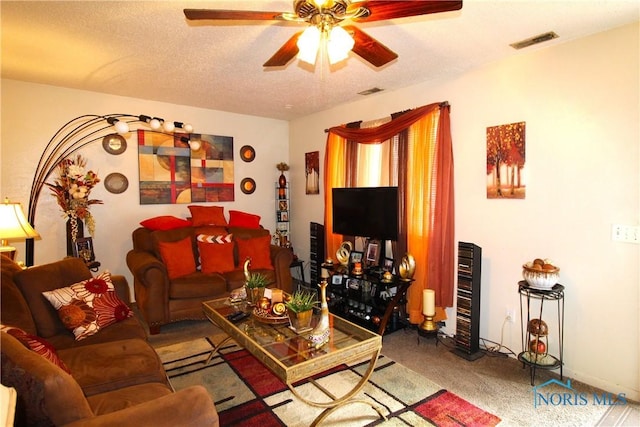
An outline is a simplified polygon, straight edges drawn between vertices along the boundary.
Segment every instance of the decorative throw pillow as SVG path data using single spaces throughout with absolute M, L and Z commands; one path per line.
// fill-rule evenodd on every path
M 0 331 L 4 332 L 15 337 L 19 341 L 28 348 L 56 365 L 68 373 L 71 373 L 69 369 L 66 365 L 59 357 L 55 349 L 48 341 L 43 338 L 29 334 L 20 328 L 4 325 L 0 325 Z
M 224 216 L 224 208 L 219 206 L 206 206 L 188 205 L 192 218 L 193 226 L 197 227 L 207 225 L 226 226 L 227 222 Z
M 230 217 L 229 225 L 237 227 L 260 228 L 260 216 L 240 211 L 231 210 L 229 211 Z
M 147 219 L 139 223 L 144 227 L 150 229 L 154 231 L 163 230 L 163 231 L 168 230 L 179 228 L 187 227 L 192 225 L 191 221 L 190 221 L 172 216 L 159 216 Z
M 204 273 L 223 273 L 231 271 L 235 269 L 234 254 L 234 247 L 232 239 L 232 234 L 220 235 L 211 235 L 199 234 L 197 237 L 197 243 L 200 254 L 201 264 L 201 271 Z
M 242 264 L 246 258 L 250 258 L 251 260 L 250 269 L 266 269 L 273 270 L 274 268 L 271 261 L 270 248 L 271 236 L 265 234 L 265 236 L 248 239 L 238 239 L 236 240 L 238 247 L 238 258 Z
M 93 278 L 76 283 L 68 287 L 43 292 L 44 297 L 49 301 L 56 310 L 65 327 L 73 332 L 78 341 L 96 333 L 101 329 L 132 316 L 133 313 L 127 304 L 122 301 L 117 295 L 108 270 Z
M 158 245 L 161 257 L 167 269 L 168 275 L 170 279 L 174 279 L 180 277 L 196 272 L 196 265 L 194 257 L 191 237 L 187 237 L 181 240 L 173 242 L 158 242 Z

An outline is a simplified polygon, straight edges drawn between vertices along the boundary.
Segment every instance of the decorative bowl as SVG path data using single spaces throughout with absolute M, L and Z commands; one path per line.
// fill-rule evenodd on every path
M 531 288 L 542 290 L 551 290 L 559 280 L 559 273 L 560 269 L 556 267 L 552 270 L 546 270 L 536 269 L 529 263 L 523 265 L 523 277 Z
M 255 307 L 252 312 L 253 317 L 260 322 L 268 324 L 283 324 L 289 322 L 289 318 L 286 312 L 285 314 L 279 316 L 272 313 L 271 312 L 258 307 Z

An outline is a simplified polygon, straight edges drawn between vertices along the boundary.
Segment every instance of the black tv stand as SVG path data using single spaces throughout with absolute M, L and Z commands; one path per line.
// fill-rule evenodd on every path
M 406 293 L 412 282 L 411 280 L 403 280 L 395 275 L 388 281 L 384 281 L 382 272 L 373 274 L 370 269 L 364 274 L 358 276 L 349 273 L 349 269 L 345 266 L 329 266 L 324 263 L 322 267 L 330 271 L 329 285 L 327 289 L 329 308 L 330 312 L 375 332 L 382 335 L 396 331 L 405 327 L 404 316 L 404 308 L 406 304 Z

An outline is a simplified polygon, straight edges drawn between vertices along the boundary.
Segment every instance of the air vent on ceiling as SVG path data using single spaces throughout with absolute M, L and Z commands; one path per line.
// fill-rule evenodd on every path
M 509 45 L 515 49 L 521 49 L 536 44 L 548 41 L 559 37 L 555 32 L 551 31 L 517 42 Z
M 360 95 L 362 95 L 364 96 L 379 92 L 385 90 L 377 87 L 373 87 L 373 88 L 368 89 L 357 93 Z

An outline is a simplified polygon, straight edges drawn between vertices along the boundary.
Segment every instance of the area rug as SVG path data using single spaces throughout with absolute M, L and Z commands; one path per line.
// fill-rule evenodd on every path
M 201 384 L 209 391 L 219 413 L 221 426 L 267 426 L 307 427 L 323 410 L 303 403 L 292 394 L 288 387 L 247 351 L 233 343 L 227 344 L 205 365 L 214 343 L 218 343 L 221 337 L 212 337 L 158 348 L 157 352 L 162 360 L 173 387 L 177 390 L 196 384 Z M 323 426 L 357 427 L 364 426 L 496 426 L 500 419 L 446 390 L 424 377 L 384 356 L 380 356 L 370 380 L 357 397 L 368 401 L 382 408 L 387 420 L 381 419 L 373 408 L 361 403 L 345 405 L 325 419 Z M 315 381 L 335 395 L 341 395 L 352 387 L 362 377 L 368 365 L 368 361 L 338 367 L 313 377 Z M 320 401 L 330 399 L 308 381 L 303 381 L 295 384 L 296 391 L 305 397 Z

